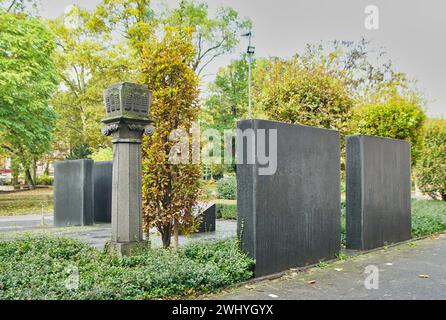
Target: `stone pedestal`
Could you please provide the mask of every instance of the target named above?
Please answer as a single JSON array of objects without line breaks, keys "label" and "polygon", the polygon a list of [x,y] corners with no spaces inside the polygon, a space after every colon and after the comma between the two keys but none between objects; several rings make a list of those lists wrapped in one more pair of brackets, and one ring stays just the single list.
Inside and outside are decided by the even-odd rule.
[{"label": "stone pedestal", "polygon": [[150,101],[150,93],[144,86],[128,83],[121,83],[113,86],[106,91],[104,97],[108,117],[102,121],[107,125],[103,129],[103,134],[112,136],[113,150],[112,206],[112,236],[110,246],[110,250],[120,255],[128,255],[138,248],[144,246],[143,235],[142,204],[141,149],[142,135],[150,132],[148,113]]}]

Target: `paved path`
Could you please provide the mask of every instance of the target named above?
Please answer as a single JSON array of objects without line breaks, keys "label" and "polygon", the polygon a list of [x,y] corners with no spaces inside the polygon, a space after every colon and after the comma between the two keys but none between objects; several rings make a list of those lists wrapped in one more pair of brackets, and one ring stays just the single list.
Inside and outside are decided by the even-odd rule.
[{"label": "paved path", "polygon": [[[338,261],[321,268],[311,268],[303,271],[299,270],[292,270],[280,278],[252,283],[211,297],[215,299],[312,299],[446,299],[446,234],[435,238],[429,238],[409,243],[405,243],[392,247],[357,256],[343,261]],[[369,290],[365,288],[364,282],[368,274],[363,273],[368,265],[373,265],[379,268],[379,288]]]},{"label": "paved path", "polygon": [[22,231],[44,227],[46,225],[48,226],[53,224],[53,215],[44,215],[42,218],[42,215],[20,215],[18,216],[8,216],[4,217],[4,216],[0,217],[0,232],[9,232]]},{"label": "paved path", "polygon": [[[24,216],[0,217],[0,234],[3,239],[25,232],[37,233],[41,232],[58,236],[64,236],[79,240],[89,244],[99,249],[103,248],[106,241],[110,239],[111,235],[111,224],[97,224],[93,226],[81,227],[77,227],[57,228],[53,227],[53,215],[44,216],[44,223],[42,223],[42,215],[28,215]],[[223,239],[236,236],[236,221],[221,220],[217,220],[215,232],[199,233],[187,236],[179,236],[180,246],[191,242],[199,241]],[[150,232],[150,239],[153,247],[158,247],[162,246],[161,236],[157,235],[155,228]]]}]

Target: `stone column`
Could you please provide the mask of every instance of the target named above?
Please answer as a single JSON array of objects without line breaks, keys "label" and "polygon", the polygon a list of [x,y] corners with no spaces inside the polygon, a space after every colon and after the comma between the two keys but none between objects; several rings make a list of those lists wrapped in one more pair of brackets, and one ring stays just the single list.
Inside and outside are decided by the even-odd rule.
[{"label": "stone column", "polygon": [[128,255],[138,247],[142,247],[147,244],[143,240],[142,207],[141,148],[142,135],[150,133],[151,129],[150,125],[151,121],[148,117],[151,95],[146,87],[130,83],[119,83],[105,90],[104,99],[107,117],[101,121],[106,125],[102,128],[103,135],[112,136],[113,150],[112,206],[112,236],[109,251],[122,255]]}]

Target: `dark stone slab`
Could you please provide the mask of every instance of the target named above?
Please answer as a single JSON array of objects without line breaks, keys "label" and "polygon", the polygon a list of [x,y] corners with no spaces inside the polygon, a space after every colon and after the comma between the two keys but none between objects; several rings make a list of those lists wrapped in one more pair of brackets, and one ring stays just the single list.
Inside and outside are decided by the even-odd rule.
[{"label": "dark stone slab", "polygon": [[411,239],[411,143],[407,141],[360,135],[346,137],[347,160],[346,165],[346,185],[347,189],[346,206],[346,240],[348,249],[365,250],[376,248],[388,244]]},{"label": "dark stone slab", "polygon": [[216,206],[217,205],[213,204],[209,206],[199,215],[202,219],[202,220],[199,227],[197,231],[197,233],[211,232],[215,232],[216,220]]},{"label": "dark stone slab", "polygon": [[[260,164],[258,160],[253,164],[247,164],[247,149],[245,144],[242,152],[237,152],[237,163],[243,158],[243,164],[237,164],[237,186],[238,234],[244,250],[256,260],[255,271],[256,277],[279,272],[290,268],[316,263],[321,260],[334,258],[340,249],[340,139],[339,132],[325,129],[260,120],[246,120],[238,122],[238,129],[277,129],[277,169],[274,175],[259,175]],[[238,151],[240,146],[241,131],[237,135]],[[266,154],[271,150],[271,146],[267,143]]]},{"label": "dark stone slab", "polygon": [[56,162],[54,168],[55,172],[54,191],[54,225],[58,227],[73,226],[79,226],[92,225],[94,220],[93,210],[93,160],[72,160]]},{"label": "dark stone slab", "polygon": [[111,215],[112,193],[113,162],[109,161],[109,162],[94,162],[93,173],[94,197],[94,221],[104,223],[111,223]]}]

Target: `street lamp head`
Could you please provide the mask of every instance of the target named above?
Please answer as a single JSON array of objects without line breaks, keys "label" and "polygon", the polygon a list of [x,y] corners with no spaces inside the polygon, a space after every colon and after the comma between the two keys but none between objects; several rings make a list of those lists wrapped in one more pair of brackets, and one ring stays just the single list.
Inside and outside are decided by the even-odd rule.
[{"label": "street lamp head", "polygon": [[251,31],[248,32],[241,35],[243,37],[248,37],[252,35]]}]

